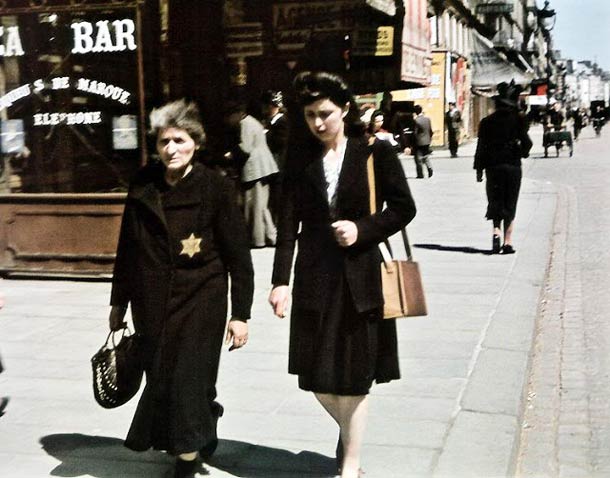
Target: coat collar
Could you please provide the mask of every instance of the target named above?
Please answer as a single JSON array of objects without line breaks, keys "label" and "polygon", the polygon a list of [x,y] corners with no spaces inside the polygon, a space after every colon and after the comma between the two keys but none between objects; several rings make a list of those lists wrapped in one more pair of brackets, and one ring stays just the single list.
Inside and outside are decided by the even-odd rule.
[{"label": "coat collar", "polygon": [[[157,163],[151,163],[143,168],[133,183],[129,194],[130,198],[139,203],[155,215],[163,225],[167,230],[167,228],[159,186],[164,180],[163,176],[164,170],[163,166]],[[166,205],[170,207],[187,206],[192,206],[201,204],[200,183],[197,178],[204,174],[202,165],[194,164],[192,170],[187,177],[182,180],[187,182],[173,194],[169,196]]]},{"label": "coat collar", "polygon": [[[366,161],[370,153],[370,149],[365,140],[356,138],[349,138],[347,142],[346,150],[338,181],[337,192],[337,207],[340,212],[343,208],[343,204],[344,198],[349,198],[351,189],[354,184],[358,185],[358,180],[364,172],[363,171],[366,167]],[[324,204],[328,207],[328,202],[326,184],[323,165],[323,157],[321,153],[317,159],[311,162],[305,167],[304,171],[310,182],[316,190]]]}]

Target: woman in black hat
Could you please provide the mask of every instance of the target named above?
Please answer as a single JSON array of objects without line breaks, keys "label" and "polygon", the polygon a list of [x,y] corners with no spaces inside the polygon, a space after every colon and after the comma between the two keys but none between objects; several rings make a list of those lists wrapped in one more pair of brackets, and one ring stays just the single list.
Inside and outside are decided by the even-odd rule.
[{"label": "woman in black hat", "polygon": [[[481,182],[485,170],[488,204],[486,218],[493,221],[492,253],[511,254],[515,252],[512,242],[513,223],[519,194],[522,175],[521,168],[521,158],[527,158],[533,143],[528,134],[528,124],[525,118],[519,113],[518,106],[519,95],[522,89],[511,81],[510,85],[504,82],[497,86],[498,93],[494,98],[497,111],[480,121],[477,147],[474,163],[477,181]],[[501,245],[502,231],[504,240]]]}]

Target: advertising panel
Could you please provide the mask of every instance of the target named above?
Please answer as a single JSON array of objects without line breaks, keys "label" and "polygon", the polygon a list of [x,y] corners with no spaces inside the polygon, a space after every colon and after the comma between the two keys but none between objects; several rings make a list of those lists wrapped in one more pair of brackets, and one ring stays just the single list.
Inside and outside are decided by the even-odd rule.
[{"label": "advertising panel", "polygon": [[430,31],[429,22],[427,16],[427,0],[405,0],[405,13],[402,40],[402,54],[401,77],[401,81],[419,83],[423,85],[429,84],[430,80],[430,62],[431,58],[430,41]]},{"label": "advertising panel", "polygon": [[404,100],[413,102],[422,106],[425,115],[431,119],[433,131],[432,146],[444,146],[444,122],[446,81],[447,52],[433,52],[432,54],[430,87],[403,90],[400,94],[394,94],[394,100]]}]

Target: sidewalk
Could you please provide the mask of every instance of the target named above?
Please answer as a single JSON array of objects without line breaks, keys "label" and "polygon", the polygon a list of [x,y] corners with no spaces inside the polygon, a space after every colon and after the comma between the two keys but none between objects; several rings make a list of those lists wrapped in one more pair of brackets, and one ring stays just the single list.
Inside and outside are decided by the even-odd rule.
[{"label": "sidewalk", "polygon": [[[398,324],[402,380],[374,387],[362,465],[368,478],[439,477],[499,477],[513,474],[534,326],[549,257],[557,195],[552,185],[524,179],[516,223],[514,256],[488,255],[491,244],[491,226],[484,218],[486,202],[483,183],[476,183],[471,161],[476,140],[460,148],[460,158],[450,159],[447,151],[433,152],[434,177],[418,181],[412,157],[403,161],[419,211],[408,232],[423,275],[430,315],[425,318],[401,319]],[[33,478],[90,476],[100,478],[129,477],[162,477],[173,461],[159,452],[133,453],[121,446],[135,406],[135,400],[116,410],[103,410],[93,401],[89,358],[101,345],[107,333],[109,283],[4,280],[0,284],[8,302],[0,314],[0,351],[7,370],[0,377],[0,395],[12,397],[5,415],[0,418],[0,476]],[[274,318],[267,304],[273,249],[253,250],[257,284],[249,344],[244,350],[222,355],[218,397],[227,410],[219,425],[220,444],[213,466],[205,465],[209,477],[332,477],[337,429],[310,394],[298,390],[295,378],[287,374],[288,321]],[[536,155],[542,150],[537,130],[532,131]]]}]

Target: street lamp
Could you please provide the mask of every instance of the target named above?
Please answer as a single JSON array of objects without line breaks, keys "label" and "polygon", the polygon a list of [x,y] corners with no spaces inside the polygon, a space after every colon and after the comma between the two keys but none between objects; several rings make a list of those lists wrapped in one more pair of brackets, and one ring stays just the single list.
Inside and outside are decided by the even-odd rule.
[{"label": "street lamp", "polygon": [[556,19],[556,14],[555,10],[549,8],[549,0],[545,0],[544,7],[537,12],[539,22],[542,29],[547,46],[546,57],[547,63],[546,67],[547,81],[547,86],[546,95],[547,99],[546,110],[546,121],[549,121],[551,92],[550,90],[551,80],[551,73],[552,41],[550,33],[553,28],[554,28]]}]

